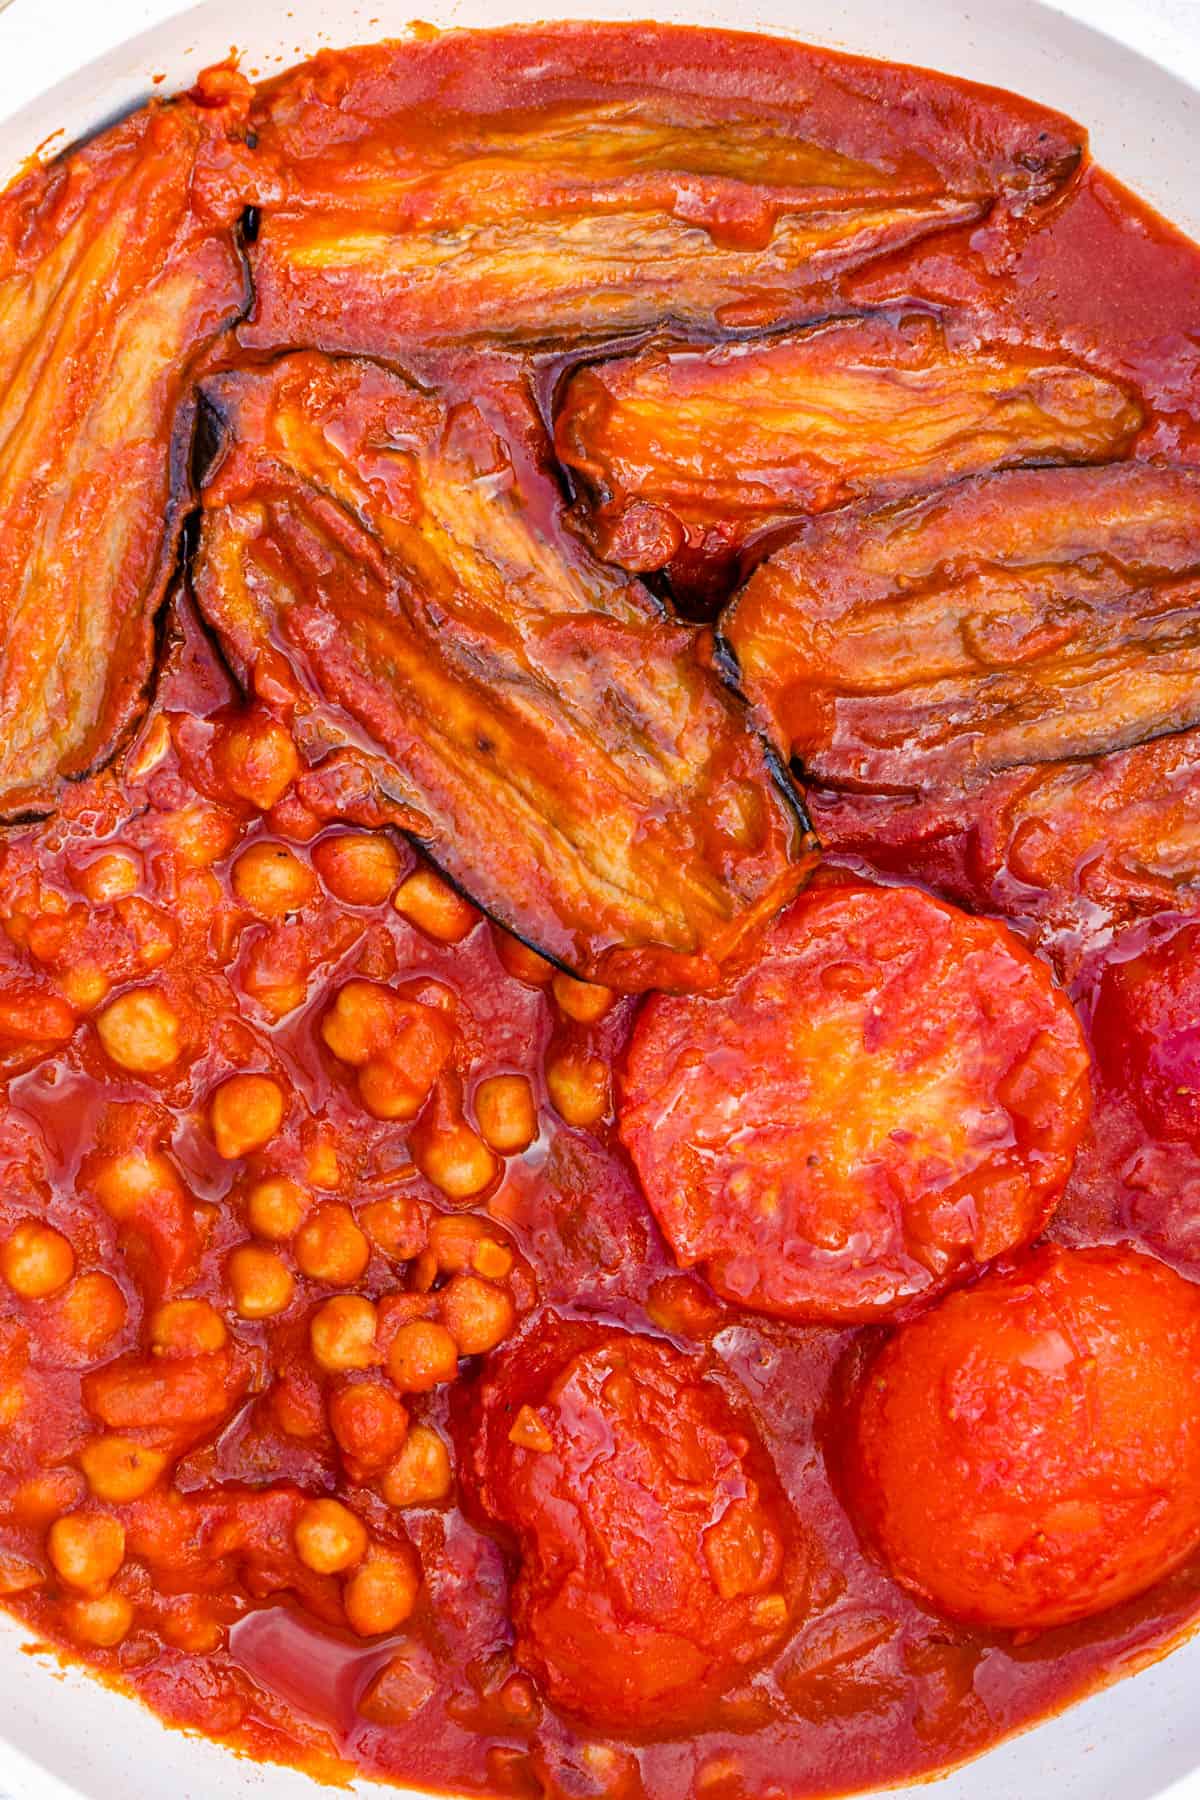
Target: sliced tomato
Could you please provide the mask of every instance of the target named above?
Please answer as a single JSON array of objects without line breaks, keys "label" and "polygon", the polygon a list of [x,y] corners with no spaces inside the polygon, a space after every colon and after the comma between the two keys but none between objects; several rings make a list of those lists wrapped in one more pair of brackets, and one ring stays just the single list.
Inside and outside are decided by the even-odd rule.
[{"label": "sliced tomato", "polygon": [[1034,1236],[1045,1226],[1066,1180],[1089,1112],[1089,1058],[1077,1017],[1047,970],[1003,925],[970,917],[913,888],[830,887],[804,897],[778,921],[757,962],[718,998],[653,996],[640,1015],[627,1060],[619,1127],[651,1206],[681,1266],[700,1265],[720,1292],[749,1308],[793,1318],[870,1319]]}]

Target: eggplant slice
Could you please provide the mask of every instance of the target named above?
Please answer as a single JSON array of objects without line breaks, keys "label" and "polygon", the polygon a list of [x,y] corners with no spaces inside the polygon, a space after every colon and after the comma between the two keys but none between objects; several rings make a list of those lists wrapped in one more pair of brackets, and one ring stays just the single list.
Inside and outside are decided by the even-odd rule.
[{"label": "eggplant slice", "polygon": [[227,445],[207,491],[194,580],[198,602],[244,685],[291,695],[299,736],[310,759],[352,748],[374,770],[383,765],[407,826],[455,883],[510,929],[577,974],[628,988],[707,986],[739,943],[802,886],[815,854],[794,794],[705,657],[708,636],[669,621],[642,587],[593,562],[566,529],[543,432],[517,370],[459,381],[462,393],[488,392],[488,419],[472,401],[434,398],[381,364],[302,353],[207,380],[203,396],[224,423]]},{"label": "eggplant slice", "polygon": [[[257,302],[242,341],[264,349],[298,345],[387,355],[399,342],[606,337],[673,319],[697,326],[762,323],[812,314],[812,286],[944,228],[980,220],[998,200],[1022,210],[1055,194],[1080,164],[1084,134],[1063,116],[995,92],[794,45],[762,49],[730,33],[728,73],[715,92],[711,67],[696,68],[688,32],[647,26],[631,51],[627,36],[592,24],[515,30],[501,49],[485,34],[459,34],[440,42],[370,47],[322,58],[264,88],[256,118],[263,154],[285,172],[263,187],[260,233],[253,252]],[[629,67],[655,67],[654,81],[630,82]]]},{"label": "eggplant slice", "polygon": [[174,563],[177,531],[189,501],[187,467],[195,357],[249,304],[248,280],[235,229],[240,214],[248,86],[224,70],[200,99],[147,106],[62,159],[34,170],[0,197],[0,819],[51,810],[64,781],[87,774],[110,758],[143,712],[154,659],[154,622]]},{"label": "eggplant slice", "polygon": [[971,785],[1000,769],[1110,753],[1200,724],[1200,470],[1126,463],[1099,468],[1021,470],[972,479],[909,503],[876,509],[853,507],[810,523],[755,571],[730,610],[723,627],[747,693],[770,721],[778,746],[816,781],[831,788],[898,793]]},{"label": "eggplant slice", "polygon": [[1092,463],[1123,454],[1144,420],[1139,403],[1116,383],[1057,356],[1003,345],[950,347],[938,319],[914,314],[897,320],[880,314],[834,319],[800,331],[706,346],[666,342],[576,371],[565,386],[555,428],[559,458],[584,479],[595,501],[588,514],[599,554],[629,570],[670,567],[677,589],[727,570],[749,538],[779,524],[866,497],[896,497],[959,477],[1023,463]]},{"label": "eggplant slice", "polygon": [[935,791],[911,798],[812,790],[808,798],[823,845],[832,856],[868,857],[874,867],[915,880],[962,904],[1053,929],[1048,946],[1059,969],[1073,971],[1087,946],[1101,940],[1112,924],[1163,911],[1194,913],[1200,905],[1200,731],[1185,731],[1103,757],[1003,771],[982,784],[967,812],[957,791]]}]

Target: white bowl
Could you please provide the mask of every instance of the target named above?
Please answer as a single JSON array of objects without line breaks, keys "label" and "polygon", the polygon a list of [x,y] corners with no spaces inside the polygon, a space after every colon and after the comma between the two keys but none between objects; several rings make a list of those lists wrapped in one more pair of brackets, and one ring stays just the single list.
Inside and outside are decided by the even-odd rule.
[{"label": "white bowl", "polygon": [[[916,0],[885,6],[878,0],[510,0],[443,0],[424,16],[441,25],[490,25],[549,17],[657,19],[758,29],[984,80],[1058,107],[1089,127],[1096,157],[1185,229],[1200,237],[1200,190],[1194,174],[1200,99],[1200,0],[971,0]],[[238,48],[250,74],[271,74],[324,44],[367,41],[402,33],[412,14],[403,0],[209,0],[185,10],[166,0],[12,0],[0,19],[0,178],[10,173],[53,133],[60,144],[157,93],[188,84],[199,69]],[[319,1790],[296,1771],[254,1765],[209,1742],[167,1730],[146,1710],[75,1672],[61,1675],[49,1659],[21,1654],[23,1631],[0,1613],[0,1791],[20,1800],[313,1800]],[[1166,1800],[1200,1800],[1200,1633],[1164,1660],[1010,1741],[930,1787],[925,1784],[892,1792],[935,1800]],[[1104,21],[1114,36],[1083,20]]]}]

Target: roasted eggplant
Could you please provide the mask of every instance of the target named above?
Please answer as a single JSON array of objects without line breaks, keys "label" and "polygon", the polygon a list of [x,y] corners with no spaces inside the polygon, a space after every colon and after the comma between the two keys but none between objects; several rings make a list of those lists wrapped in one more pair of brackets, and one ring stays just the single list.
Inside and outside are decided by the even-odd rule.
[{"label": "roasted eggplant", "polygon": [[32,171],[0,199],[0,818],[50,809],[64,780],[86,774],[111,756],[144,707],[154,654],[154,620],[173,564],[176,531],[187,503],[192,368],[199,353],[248,303],[247,274],[234,232],[249,178],[241,162],[249,86],[227,70],[214,72],[198,96],[142,109],[62,160]]},{"label": "roasted eggplant", "polygon": [[514,31],[500,55],[489,37],[347,51],[266,87],[256,120],[264,159],[282,173],[263,181],[261,232],[253,254],[258,303],[243,340],[258,347],[310,346],[385,354],[400,340],[592,338],[642,328],[669,319],[705,325],[805,317],[813,285],[939,229],[980,219],[998,199],[1025,208],[1055,193],[1079,164],[1083,134],[1065,118],[1006,96],[975,90],[971,132],[960,131],[965,91],[938,76],[884,68],[796,45],[764,56],[730,33],[729,78],[718,85],[689,68],[687,36],[659,26],[642,29],[640,66],[655,73],[630,81],[628,37],[591,23]]},{"label": "roasted eggplant", "polygon": [[962,482],[909,503],[876,509],[853,507],[811,523],[755,571],[729,613],[724,629],[747,691],[769,719],[779,744],[814,780],[835,788],[904,793],[974,782],[1002,768],[1111,753],[1200,723],[1200,471],[1129,463],[1100,468],[1019,470]]},{"label": "roasted eggplant", "polygon": [[1051,948],[1060,968],[1072,969],[1082,946],[1113,923],[1157,911],[1194,911],[1200,903],[1200,731],[1186,731],[1100,758],[1006,771],[986,781],[966,806],[961,792],[934,792],[910,798],[813,790],[808,798],[823,844],[832,855],[868,856],[877,868],[917,879],[964,904],[1052,928]]},{"label": "roasted eggplant", "polygon": [[706,346],[667,342],[577,370],[565,386],[555,428],[559,458],[582,478],[593,502],[587,513],[599,554],[632,571],[670,567],[681,590],[721,578],[749,538],[785,521],[870,496],[893,497],[978,472],[1029,462],[1101,462],[1122,454],[1143,421],[1139,402],[1116,383],[1052,354],[1011,346],[948,345],[939,320],[914,313],[897,320],[883,314],[835,319],[799,331]]},{"label": "roasted eggplant", "polygon": [[[434,398],[380,364],[303,353],[205,382],[203,395],[222,423],[227,445],[207,492],[195,579],[197,599],[243,683],[290,697],[309,759],[350,746],[374,759],[406,825],[455,883],[516,933],[579,974],[625,987],[706,985],[742,939],[803,884],[813,853],[789,786],[704,656],[707,637],[668,620],[642,587],[593,562],[566,530],[540,423],[518,379],[491,372],[489,418],[471,401]],[[483,380],[464,372],[460,391],[478,391]]]}]

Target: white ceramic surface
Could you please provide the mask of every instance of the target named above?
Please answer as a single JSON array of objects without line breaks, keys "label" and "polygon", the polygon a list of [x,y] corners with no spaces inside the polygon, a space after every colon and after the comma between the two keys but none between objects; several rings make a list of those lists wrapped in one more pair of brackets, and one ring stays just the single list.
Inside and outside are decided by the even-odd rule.
[{"label": "white ceramic surface", "polygon": [[[1183,226],[1200,236],[1200,184],[1195,180],[1200,120],[1200,0],[912,0],[889,6],[873,0],[432,0],[424,16],[441,26],[492,24],[546,17],[657,18],[758,28],[994,82],[1061,108],[1089,125],[1096,156]],[[175,88],[237,45],[249,73],[271,71],[322,45],[400,34],[413,12],[410,0],[211,0],[185,10],[174,0],[13,0],[0,15],[0,176],[55,132],[77,135],[143,99],[160,73]],[[318,1790],[294,1771],[256,1768],[211,1744],[166,1731],[147,1712],[76,1674],[61,1677],[40,1658],[21,1654],[21,1632],[0,1615],[0,1793],[22,1800],[312,1800]],[[933,1800],[1192,1800],[1200,1799],[1200,1635],[1168,1659],[1005,1745],[935,1786],[901,1790]]]}]

